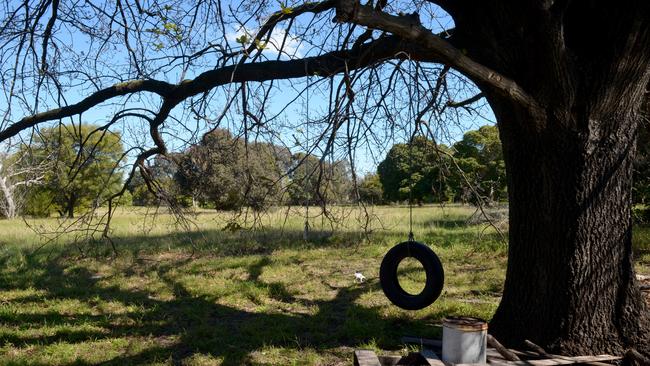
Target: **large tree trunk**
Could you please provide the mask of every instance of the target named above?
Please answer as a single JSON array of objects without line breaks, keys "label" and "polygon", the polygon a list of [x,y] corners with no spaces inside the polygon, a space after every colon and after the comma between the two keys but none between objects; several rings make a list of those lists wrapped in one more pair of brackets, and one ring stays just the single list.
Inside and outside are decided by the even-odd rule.
[{"label": "large tree trunk", "polygon": [[[633,268],[631,204],[632,168],[639,117],[638,111],[627,103],[606,98],[596,101],[597,108],[579,111],[532,111],[494,100],[492,104],[498,117],[508,175],[510,211],[509,258],[503,298],[491,324],[491,330],[498,338],[511,345],[520,346],[523,340],[528,339],[555,352],[573,354],[609,353],[620,354],[631,347],[647,352],[650,345],[648,311],[637,284]],[[638,86],[631,85],[627,98],[631,103],[638,98]]]},{"label": "large tree trunk", "polygon": [[647,307],[641,296],[633,269],[631,206],[632,169],[636,135],[650,70],[650,25],[647,2],[624,1],[611,8],[596,2],[520,2],[483,1],[469,8],[453,9],[460,43],[472,58],[510,78],[530,94],[532,100],[526,106],[479,83],[496,115],[506,164],[510,210],[509,259],[502,300],[490,325],[491,332],[507,344],[518,347],[528,339],[555,352],[569,354],[622,353],[628,348],[636,348],[648,354],[650,346],[650,327]]}]

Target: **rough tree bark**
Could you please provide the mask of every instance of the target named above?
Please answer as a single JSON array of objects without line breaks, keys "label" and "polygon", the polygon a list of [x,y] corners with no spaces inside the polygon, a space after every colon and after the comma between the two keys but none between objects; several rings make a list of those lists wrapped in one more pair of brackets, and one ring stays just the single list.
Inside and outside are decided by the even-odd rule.
[{"label": "rough tree bark", "polygon": [[[503,298],[491,324],[492,333],[507,343],[518,347],[525,338],[559,353],[606,353],[622,354],[627,347],[648,346],[648,312],[635,280],[632,258],[631,183],[635,133],[638,119],[633,112],[613,107],[598,115],[574,116],[576,121],[584,122],[585,130],[558,127],[557,122],[531,115],[514,123],[505,121],[517,119],[517,113],[507,108],[497,108],[504,144],[504,153],[508,170],[510,209],[509,259]],[[519,122],[532,124],[553,122],[557,127],[537,132],[531,131]],[[600,121],[617,121],[614,129],[605,133]],[[590,130],[604,132],[597,138]]]}]

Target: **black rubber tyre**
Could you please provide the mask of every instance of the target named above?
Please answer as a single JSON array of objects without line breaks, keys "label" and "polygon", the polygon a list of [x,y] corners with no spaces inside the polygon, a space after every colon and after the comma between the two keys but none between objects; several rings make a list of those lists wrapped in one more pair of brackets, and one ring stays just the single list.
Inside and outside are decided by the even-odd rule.
[{"label": "black rubber tyre", "polygon": [[[413,241],[407,241],[398,244],[389,250],[382,261],[380,269],[380,281],[383,291],[388,299],[395,305],[406,310],[418,310],[426,307],[432,304],[441,294],[444,283],[444,271],[441,263],[434,251],[424,244]],[[416,259],[423,265],[426,275],[426,281],[423,290],[418,294],[414,295],[407,292],[400,286],[397,274],[397,270],[400,262],[407,257],[411,257]]]}]

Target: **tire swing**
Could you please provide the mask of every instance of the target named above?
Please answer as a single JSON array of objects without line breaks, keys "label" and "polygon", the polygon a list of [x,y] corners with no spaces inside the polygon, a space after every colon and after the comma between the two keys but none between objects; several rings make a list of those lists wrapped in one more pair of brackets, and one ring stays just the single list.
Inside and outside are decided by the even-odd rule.
[{"label": "tire swing", "polygon": [[[397,244],[387,252],[382,261],[379,274],[381,286],[386,297],[395,305],[406,310],[417,310],[422,309],[434,303],[441,294],[444,283],[444,271],[440,259],[430,247],[420,242],[415,241],[413,232],[412,201],[412,192],[413,183],[409,191],[409,222],[410,228],[408,240]],[[422,265],[426,275],[425,287],[417,294],[412,294],[404,290],[399,282],[397,271],[400,263],[407,258],[414,258]],[[413,133],[408,143],[409,153],[409,160],[412,160],[412,142],[414,135]]]},{"label": "tire swing", "polygon": [[[441,263],[438,257],[433,250],[426,245],[416,241],[410,237],[407,241],[399,243],[389,250],[383,259],[380,268],[380,282],[385,296],[395,305],[406,310],[417,310],[422,309],[432,304],[441,294],[444,282],[444,271]],[[397,272],[398,267],[402,260],[409,257],[418,260],[423,267],[426,274],[425,286],[419,294],[411,294],[404,290],[400,285]]]}]

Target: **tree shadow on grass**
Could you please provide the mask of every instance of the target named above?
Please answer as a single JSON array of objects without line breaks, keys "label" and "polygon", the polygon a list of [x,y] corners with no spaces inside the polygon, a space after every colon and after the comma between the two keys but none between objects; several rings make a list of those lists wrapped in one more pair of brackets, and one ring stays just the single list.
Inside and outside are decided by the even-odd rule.
[{"label": "tree shadow on grass", "polygon": [[[45,325],[68,325],[72,328],[90,324],[90,330],[65,330],[46,336],[32,337],[1,333],[0,344],[12,343],[16,347],[35,346],[40,347],[62,342],[74,344],[119,338],[144,338],[153,340],[153,346],[134,352],[126,352],[102,363],[117,365],[134,364],[165,360],[178,364],[195,354],[203,354],[222,359],[223,365],[238,365],[251,363],[251,353],[266,347],[275,347],[297,350],[309,347],[317,351],[345,346],[353,347],[373,339],[381,348],[392,349],[398,348],[400,335],[408,334],[431,335],[432,329],[422,322],[398,316],[387,318],[380,314],[380,306],[368,307],[359,305],[356,300],[367,291],[379,291],[378,283],[371,281],[363,286],[336,287],[328,285],[335,295],[329,300],[308,300],[296,297],[281,283],[261,282],[260,277],[265,267],[273,262],[267,255],[247,266],[248,281],[253,285],[268,288],[272,299],[290,304],[301,304],[315,310],[307,314],[277,309],[268,309],[264,311],[247,310],[224,304],[215,296],[193,294],[169,272],[188,263],[190,259],[151,263],[141,270],[154,271],[174,295],[168,300],[159,299],[147,290],[102,285],[90,270],[82,266],[69,267],[65,260],[59,259],[45,262],[33,261],[18,271],[1,271],[0,284],[5,289],[33,289],[41,291],[47,300],[73,300],[90,306],[102,301],[118,302],[133,309],[118,322],[111,312],[76,313],[51,311],[30,314],[5,312],[0,315],[0,323],[8,327],[24,326],[35,328]],[[24,303],[43,301],[43,297],[28,295],[17,300]],[[79,365],[90,364],[81,360],[70,363]]]},{"label": "tree shadow on grass", "polygon": [[449,248],[457,246],[470,246],[479,251],[493,251],[499,249],[503,249],[507,247],[507,242],[502,235],[496,232],[488,231],[484,231],[478,229],[471,231],[466,230],[452,233],[444,233],[431,231],[426,233],[416,240],[429,244],[444,248]]},{"label": "tree shadow on grass", "polygon": [[[335,232],[319,230],[313,230],[309,233],[308,240],[304,240],[302,230],[285,230],[270,228],[257,231],[242,230],[238,231],[216,230],[198,230],[158,235],[148,235],[144,234],[112,237],[112,241],[115,245],[119,254],[128,253],[136,256],[142,253],[153,253],[172,250],[182,250],[189,253],[193,251],[220,256],[231,256],[262,254],[268,254],[275,250],[282,249],[342,248],[355,247],[368,236],[362,231],[345,231]],[[84,243],[88,255],[106,256],[111,254],[111,246],[101,240],[95,240]]]},{"label": "tree shadow on grass", "polygon": [[433,219],[425,221],[422,225],[424,227],[434,227],[448,229],[455,229],[464,228],[468,226],[467,219]]}]

